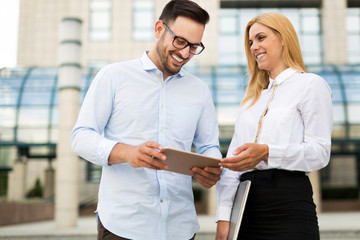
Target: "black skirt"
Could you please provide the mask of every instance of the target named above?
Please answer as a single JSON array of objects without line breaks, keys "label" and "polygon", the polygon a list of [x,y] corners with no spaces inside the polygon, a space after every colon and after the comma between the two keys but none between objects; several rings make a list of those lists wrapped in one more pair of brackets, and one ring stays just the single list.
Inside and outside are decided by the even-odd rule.
[{"label": "black skirt", "polygon": [[273,169],[269,170],[257,170],[243,174],[240,181],[248,180],[252,181],[239,233],[238,240],[319,240],[319,230],[315,206],[312,196],[312,187],[308,177],[304,172]]}]

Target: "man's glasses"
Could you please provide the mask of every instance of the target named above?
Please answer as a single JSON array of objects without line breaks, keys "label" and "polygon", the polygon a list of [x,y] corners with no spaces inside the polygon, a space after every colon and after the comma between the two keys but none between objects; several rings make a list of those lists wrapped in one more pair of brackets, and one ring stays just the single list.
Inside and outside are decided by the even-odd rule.
[{"label": "man's glasses", "polygon": [[163,23],[165,27],[174,39],[173,40],[172,44],[175,48],[179,49],[183,49],[187,47],[188,46],[190,46],[190,48],[189,52],[195,55],[197,55],[201,53],[205,48],[205,47],[202,43],[198,44],[193,44],[188,42],[186,39],[176,36],[165,23]]}]

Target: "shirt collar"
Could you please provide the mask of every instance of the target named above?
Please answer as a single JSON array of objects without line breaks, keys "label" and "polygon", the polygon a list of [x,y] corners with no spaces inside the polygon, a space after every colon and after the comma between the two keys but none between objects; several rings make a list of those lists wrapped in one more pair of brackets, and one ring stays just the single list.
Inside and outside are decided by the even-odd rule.
[{"label": "shirt collar", "polygon": [[[140,59],[140,60],[145,71],[148,71],[159,70],[152,60],[150,59],[148,55],[148,51],[145,51]],[[178,73],[172,76],[173,77],[177,75],[179,75],[181,77],[185,76],[183,75],[185,74],[183,69],[181,69]]]},{"label": "shirt collar", "polygon": [[273,79],[269,77],[269,82],[268,89],[271,89],[273,85],[278,84],[280,85],[283,82],[287,79],[293,74],[298,71],[291,68],[287,68],[282,72],[274,79]]}]

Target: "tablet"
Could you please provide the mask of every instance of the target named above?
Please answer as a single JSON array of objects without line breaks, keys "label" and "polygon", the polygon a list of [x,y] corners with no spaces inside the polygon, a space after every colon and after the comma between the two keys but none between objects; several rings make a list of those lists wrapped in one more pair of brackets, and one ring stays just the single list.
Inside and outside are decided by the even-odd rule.
[{"label": "tablet", "polygon": [[207,167],[220,167],[219,165],[220,159],[210,157],[200,154],[185,151],[167,147],[161,152],[167,156],[167,160],[161,162],[165,163],[168,167],[168,171],[170,171],[183,174],[190,175],[190,170],[194,167],[204,168]]},{"label": "tablet", "polygon": [[251,182],[250,180],[245,180],[247,181],[240,182],[233,203],[233,205],[231,213],[230,226],[228,238],[228,240],[237,240],[243,215],[244,212],[247,199],[250,188]]}]

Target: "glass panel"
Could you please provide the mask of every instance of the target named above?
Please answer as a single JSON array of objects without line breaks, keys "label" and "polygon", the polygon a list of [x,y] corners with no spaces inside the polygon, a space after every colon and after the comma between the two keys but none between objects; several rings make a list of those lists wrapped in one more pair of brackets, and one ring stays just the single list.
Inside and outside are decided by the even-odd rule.
[{"label": "glass panel", "polygon": [[292,24],[294,28],[297,33],[299,32],[301,28],[300,27],[300,19],[301,19],[299,15],[299,9],[284,9],[281,13],[287,17],[289,19]]},{"label": "glass panel", "polygon": [[[18,89],[6,89],[6,86],[2,86],[0,92],[0,106],[3,105],[17,105],[17,102],[19,93]],[[0,84],[2,84],[1,82]],[[15,90],[17,91],[14,91]]]},{"label": "glass panel", "polygon": [[[319,9],[308,9],[286,8],[280,9],[260,8],[258,9],[220,9],[219,21],[220,45],[219,43],[220,61],[219,59],[220,64],[237,64],[246,65],[247,63],[243,45],[244,33],[247,24],[252,18],[262,13],[271,11],[278,12],[288,17],[295,29],[300,40],[304,59],[306,64],[322,64],[322,55],[320,25]],[[226,36],[222,34],[227,34],[233,37],[237,36],[241,40],[234,44],[230,41],[230,45],[227,41],[229,39],[222,39]],[[234,52],[237,46],[240,49],[235,54]],[[229,51],[230,46],[234,48],[233,52]],[[240,56],[239,60],[237,56],[239,52]],[[226,52],[227,56],[223,56]]]},{"label": "glass panel", "polygon": [[4,168],[9,167],[7,168],[12,168],[15,160],[17,157],[17,148],[15,147],[3,147],[3,145],[0,149],[0,166]]},{"label": "glass panel", "polygon": [[47,92],[28,91],[23,93],[21,101],[21,105],[25,106],[42,105],[50,105],[51,96],[51,92],[47,91]]},{"label": "glass panel", "polygon": [[314,54],[312,55],[308,52],[304,52],[303,55],[304,63],[307,64],[320,64],[322,61],[321,56],[317,55],[319,54]]},{"label": "glass panel", "polygon": [[220,17],[219,24],[219,30],[221,34],[232,33],[237,33],[238,31],[238,21],[237,16],[235,13],[235,11],[226,11],[220,13],[223,15]]},{"label": "glass panel", "polygon": [[[347,40],[348,49],[348,53],[349,63],[355,64],[359,64],[360,62],[360,33],[357,35],[350,35],[349,33]],[[359,21],[360,23],[360,20]]]},{"label": "glass panel", "polygon": [[48,141],[48,129],[46,128],[25,128],[19,127],[17,134],[17,138],[19,142],[34,143],[47,143]]},{"label": "glass panel", "polygon": [[59,122],[58,119],[59,121],[59,114],[58,107],[53,107],[52,111],[51,122],[51,126],[58,126]]},{"label": "glass panel", "polygon": [[229,91],[218,91],[217,94],[217,104],[234,105],[239,105],[241,101],[242,97],[236,90],[230,91],[232,90],[227,90]]},{"label": "glass panel", "polygon": [[152,31],[152,29],[154,24],[153,21],[154,14],[152,12],[148,12],[142,11],[137,13],[134,17],[134,25],[140,28],[148,28],[148,31],[150,27]]},{"label": "glass panel", "polygon": [[136,40],[142,40],[140,41],[148,40],[152,40],[154,37],[154,29],[153,31],[155,17],[154,14],[154,0],[134,0],[133,5],[133,38]]},{"label": "glass panel", "polygon": [[360,50],[360,34],[358,35],[349,35],[348,38],[348,42],[347,42],[349,49],[350,47],[352,52],[356,52],[358,54]]},{"label": "glass panel", "polygon": [[244,33],[246,26],[250,20],[254,18],[259,13],[257,9],[243,9],[239,11],[240,17],[240,31],[243,36],[244,34]]},{"label": "glass panel", "polygon": [[198,62],[193,58],[192,57],[191,61],[189,61],[185,66],[184,64],[184,68],[187,72],[188,71],[192,73],[195,73],[197,71],[198,67]]},{"label": "glass panel", "polygon": [[111,3],[109,1],[105,0],[92,0],[90,4],[91,9],[98,9],[96,10],[103,9],[107,9],[111,8]]},{"label": "glass panel", "polygon": [[348,62],[351,64],[359,64],[360,62],[360,43],[359,45],[360,39],[360,8],[348,8],[347,11],[346,20],[347,38],[348,58]]},{"label": "glass panel", "polygon": [[321,51],[321,47],[320,36],[318,35],[304,35],[302,39],[302,44],[301,46],[303,51],[306,52],[306,51],[313,52],[319,52]]},{"label": "glass panel", "polygon": [[18,124],[20,127],[29,126],[33,127],[34,126],[48,126],[49,116],[49,108],[45,107],[44,108],[26,107],[21,107],[19,111],[19,117]]},{"label": "glass panel", "polygon": [[345,115],[344,108],[343,104],[333,104],[333,123],[336,124],[340,124],[345,122]]},{"label": "glass panel", "polygon": [[349,104],[348,106],[349,122],[352,124],[359,124],[360,122],[360,104]]},{"label": "glass panel", "polygon": [[54,128],[50,129],[50,142],[53,143],[57,143],[58,141],[58,130],[57,128]]},{"label": "glass panel", "polygon": [[313,32],[318,33],[320,30],[320,21],[318,16],[303,16],[302,21],[302,30],[305,32]]},{"label": "glass panel", "polygon": [[111,19],[109,17],[109,13],[107,12],[97,12],[92,14],[91,22],[90,23],[93,29],[105,29],[109,28]]},{"label": "glass panel", "polygon": [[15,108],[7,107],[0,107],[0,127],[15,127],[16,117],[16,110]]},{"label": "glass panel", "polygon": [[340,89],[332,89],[332,95],[334,104],[335,103],[343,102],[343,98],[342,93]]},{"label": "glass panel", "polygon": [[144,9],[153,8],[154,6],[154,1],[152,0],[134,0],[134,8],[139,9]]},{"label": "glass panel", "polygon": [[360,17],[353,15],[355,16],[347,16],[346,19],[346,27],[348,32],[355,32],[355,33],[360,31],[359,18]]},{"label": "glass panel", "polygon": [[219,44],[220,48],[219,59],[220,64],[225,64],[232,65],[239,64],[240,56],[240,49],[239,49],[241,45],[239,40],[239,36],[233,35],[229,35],[231,36],[220,36],[219,39]]},{"label": "glass panel", "polygon": [[359,88],[352,88],[348,86],[346,89],[346,96],[348,101],[351,102],[360,102],[360,93]]},{"label": "glass panel", "polygon": [[90,5],[90,29],[89,34],[90,40],[97,41],[103,41],[110,40],[111,38],[111,34],[112,8],[112,4],[111,0],[91,0]]},{"label": "glass panel", "polygon": [[12,128],[3,128],[1,124],[0,125],[0,141],[9,142],[13,142],[14,140],[14,129]]}]

